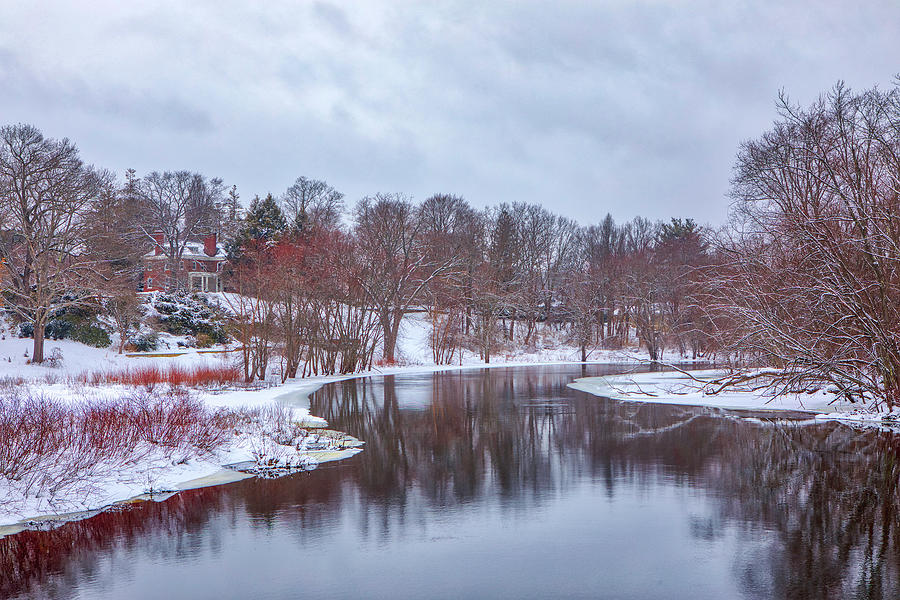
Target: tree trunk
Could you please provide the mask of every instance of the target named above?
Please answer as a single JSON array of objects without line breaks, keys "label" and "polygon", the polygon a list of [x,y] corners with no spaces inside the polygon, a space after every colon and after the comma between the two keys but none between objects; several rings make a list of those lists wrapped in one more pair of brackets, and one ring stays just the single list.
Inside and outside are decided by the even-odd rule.
[{"label": "tree trunk", "polygon": [[486,364],[490,364],[490,335],[489,331],[488,324],[489,319],[483,317],[482,324],[483,322],[482,333],[482,339],[484,360]]},{"label": "tree trunk", "polygon": [[399,329],[402,322],[403,314],[405,314],[401,312],[395,313],[392,325],[392,333],[393,347],[391,353],[391,361],[394,362],[395,358],[396,347],[399,337]]},{"label": "tree trunk", "polygon": [[32,363],[39,364],[44,361],[44,341],[45,327],[42,316],[35,319],[33,333],[33,351],[31,361]]},{"label": "tree trunk", "polygon": [[399,329],[399,318],[391,319],[388,312],[383,312],[380,318],[384,336],[383,358],[384,362],[390,364],[395,362],[395,356],[396,346]]}]

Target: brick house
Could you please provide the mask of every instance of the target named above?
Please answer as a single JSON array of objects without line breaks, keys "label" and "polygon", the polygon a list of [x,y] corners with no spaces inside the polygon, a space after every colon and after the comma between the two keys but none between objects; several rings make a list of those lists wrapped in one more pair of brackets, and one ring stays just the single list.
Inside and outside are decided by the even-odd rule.
[{"label": "brick house", "polygon": [[[181,261],[180,275],[185,279],[186,287],[189,291],[204,292],[217,292],[223,290],[223,278],[224,266],[227,261],[224,248],[217,243],[217,235],[213,233],[206,236],[200,242],[190,241],[185,246]],[[144,292],[165,291],[172,274],[171,266],[162,246],[165,242],[165,234],[159,233],[152,235],[155,242],[153,249],[142,257],[143,266],[142,287]]]}]

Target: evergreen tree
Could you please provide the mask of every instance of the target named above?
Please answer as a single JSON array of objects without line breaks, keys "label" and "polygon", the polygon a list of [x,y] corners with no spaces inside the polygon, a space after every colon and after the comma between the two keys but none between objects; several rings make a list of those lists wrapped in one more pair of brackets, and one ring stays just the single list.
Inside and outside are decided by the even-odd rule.
[{"label": "evergreen tree", "polygon": [[287,223],[283,213],[274,197],[270,193],[263,200],[256,196],[252,201],[250,207],[245,216],[240,231],[231,242],[227,244],[226,250],[230,258],[234,259],[239,258],[245,245],[250,241],[265,242],[277,239],[287,228]]},{"label": "evergreen tree", "polygon": [[268,194],[263,200],[255,197],[245,218],[244,228],[245,236],[250,239],[270,241],[277,238],[286,228],[287,224],[283,213],[272,194]]},{"label": "evergreen tree", "polygon": [[689,218],[685,219],[677,218],[672,218],[670,223],[661,222],[660,237],[660,243],[663,243],[697,237],[700,235],[700,228],[693,219]]},{"label": "evergreen tree", "polygon": [[243,226],[242,210],[240,202],[240,197],[235,184],[229,191],[220,208],[220,212],[222,216],[220,228],[220,235],[222,239],[230,243],[234,238],[240,234]]}]

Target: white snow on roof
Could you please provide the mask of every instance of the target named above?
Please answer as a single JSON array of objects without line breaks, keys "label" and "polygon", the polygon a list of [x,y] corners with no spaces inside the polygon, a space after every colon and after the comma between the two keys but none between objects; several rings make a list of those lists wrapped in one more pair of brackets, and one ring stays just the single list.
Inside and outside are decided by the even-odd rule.
[{"label": "white snow on roof", "polygon": [[[204,244],[202,243],[189,242],[185,247],[182,257],[184,259],[205,259],[216,258],[223,259],[225,256],[225,251],[224,246],[217,244],[216,249],[216,253],[212,256],[207,255],[204,250]],[[157,255],[154,248],[146,254],[144,256],[148,258],[156,256],[165,256],[161,254]]]}]

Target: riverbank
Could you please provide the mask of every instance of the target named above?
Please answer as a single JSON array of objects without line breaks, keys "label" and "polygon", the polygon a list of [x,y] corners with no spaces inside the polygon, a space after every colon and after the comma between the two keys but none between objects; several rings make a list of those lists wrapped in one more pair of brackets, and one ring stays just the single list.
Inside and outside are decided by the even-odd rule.
[{"label": "riverbank", "polygon": [[361,451],[362,442],[343,433],[326,429],[327,423],[302,407],[272,400],[276,388],[259,390],[195,391],[162,385],[153,390],[130,386],[93,386],[31,383],[0,390],[0,432],[4,445],[0,450],[0,535],[27,528],[45,528],[64,521],[81,518],[124,502],[165,499],[178,491],[239,480],[248,476],[272,477],[316,468],[320,463],[346,458]]},{"label": "riverbank", "polygon": [[726,374],[722,370],[704,370],[687,373],[674,371],[628,374],[616,376],[581,378],[570,384],[570,388],[596,395],[623,401],[708,407],[737,410],[806,412],[818,420],[833,420],[865,426],[894,426],[900,423],[900,412],[889,413],[874,406],[848,402],[825,388],[803,393],[788,393],[776,395],[761,386],[760,382],[747,383],[719,390],[720,386],[714,383]]}]

